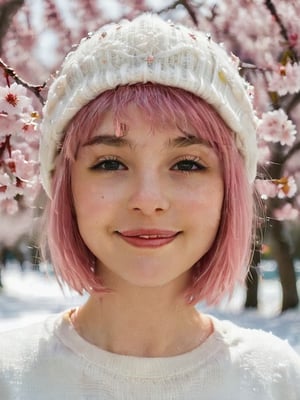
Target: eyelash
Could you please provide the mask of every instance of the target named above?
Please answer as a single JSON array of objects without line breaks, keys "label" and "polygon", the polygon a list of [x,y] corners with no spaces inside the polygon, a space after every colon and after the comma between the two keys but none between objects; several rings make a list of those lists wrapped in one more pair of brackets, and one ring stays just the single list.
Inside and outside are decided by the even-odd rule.
[{"label": "eyelash", "polygon": [[[195,156],[184,156],[183,158],[177,161],[171,169],[172,170],[178,171],[186,173],[199,172],[207,169],[207,167],[202,164],[200,158]],[[128,169],[123,163],[119,161],[117,157],[109,156],[104,158],[96,164],[89,169],[93,170],[97,170],[109,172],[115,171],[126,170]],[[178,165],[183,164],[184,162],[188,169],[182,169],[178,168]],[[116,168],[104,168],[105,165],[111,167],[113,163]],[[122,166],[122,168],[118,167]],[[177,168],[174,167],[177,166]]]},{"label": "eyelash", "polygon": [[114,165],[119,167],[121,165],[124,167],[120,170],[126,170],[127,168],[124,164],[119,161],[117,157],[111,156],[106,156],[108,157],[103,157],[98,163],[94,165],[89,169],[93,170],[108,171],[108,172],[113,171],[118,171],[121,169],[117,168],[104,168],[105,164],[107,167],[110,163],[110,167],[113,163]]},{"label": "eyelash", "polygon": [[109,164],[115,163],[116,166],[116,163],[119,167],[121,164],[124,168],[120,169],[122,170],[126,170],[127,169],[124,164],[120,162],[117,158],[118,157],[110,156],[106,156],[108,157],[103,157],[103,159],[89,169],[94,170],[107,171],[109,171],[107,172],[121,170],[118,168],[116,168],[108,169],[102,167],[106,165],[104,164]]},{"label": "eyelash", "polygon": [[184,169],[180,170],[180,169],[172,167],[172,170],[180,171],[186,173],[198,172],[203,171],[207,169],[207,167],[202,163],[200,158],[196,156],[184,156],[183,158],[176,162],[175,166],[181,163],[183,164],[184,162],[187,166],[187,164],[192,168],[188,169]]}]

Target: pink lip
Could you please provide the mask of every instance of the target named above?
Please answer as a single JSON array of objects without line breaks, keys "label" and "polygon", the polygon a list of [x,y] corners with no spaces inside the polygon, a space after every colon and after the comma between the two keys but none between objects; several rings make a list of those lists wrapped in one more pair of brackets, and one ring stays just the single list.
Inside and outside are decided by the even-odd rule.
[{"label": "pink lip", "polygon": [[165,230],[149,229],[138,229],[134,230],[130,230],[118,232],[119,236],[128,243],[136,247],[152,248],[159,247],[163,246],[173,241],[180,232],[176,231]]}]

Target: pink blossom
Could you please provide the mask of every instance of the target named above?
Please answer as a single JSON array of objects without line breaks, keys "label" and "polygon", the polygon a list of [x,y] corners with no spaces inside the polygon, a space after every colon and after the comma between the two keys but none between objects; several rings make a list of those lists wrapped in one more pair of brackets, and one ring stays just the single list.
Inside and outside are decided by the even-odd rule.
[{"label": "pink blossom", "polygon": [[300,89],[300,63],[288,63],[285,65],[279,65],[277,70],[267,75],[268,84],[268,88],[270,91],[277,92],[279,96],[283,96],[289,93],[292,94],[297,93]]},{"label": "pink blossom", "polygon": [[26,160],[31,160],[29,159],[35,160],[37,157],[37,153],[35,147],[28,143],[24,140],[14,140],[13,136],[12,138],[11,136],[11,143],[13,150],[19,150],[24,156]]},{"label": "pink blossom", "polygon": [[255,181],[255,185],[256,189],[261,196],[262,199],[265,199],[277,197],[282,199],[285,198],[290,198],[294,197],[297,192],[297,185],[294,177],[291,176],[287,177],[283,177],[279,179],[274,179],[266,180],[268,179],[262,180],[258,179]]},{"label": "pink blossom", "polygon": [[273,179],[272,182],[277,185],[278,191],[278,195],[277,193],[278,198],[287,198],[285,197],[292,198],[297,192],[297,185],[295,180],[294,177],[290,176],[288,177],[283,177],[279,179]]},{"label": "pink blossom", "polygon": [[38,143],[39,142],[40,134],[37,128],[39,127],[35,121],[36,118],[31,118],[29,119],[23,119],[22,122],[22,129],[21,134],[27,142],[32,143],[36,142]]},{"label": "pink blossom", "polygon": [[0,140],[6,136],[9,135],[16,135],[20,134],[24,125],[24,124],[25,123],[20,120],[18,120],[13,116],[2,113],[0,113]]},{"label": "pink blossom", "polygon": [[273,217],[276,219],[280,221],[287,220],[293,220],[297,219],[299,215],[299,211],[293,207],[290,203],[286,203],[282,208],[274,209],[273,212]]},{"label": "pink blossom", "polygon": [[[2,146],[0,174],[0,212],[11,215],[19,210],[19,202],[16,198],[17,195],[22,196],[22,205],[30,208],[40,185],[38,175],[38,164],[37,160],[38,150],[39,131],[37,129],[36,119],[38,118],[38,114],[31,111],[31,100],[22,95],[25,89],[18,90],[13,84],[9,93],[10,97],[6,97],[4,102],[3,100],[4,89],[0,87],[0,142]],[[11,110],[14,106],[15,110]]]},{"label": "pink blossom", "polygon": [[265,180],[257,179],[255,182],[255,186],[262,199],[275,198],[278,192],[278,190],[277,185],[272,182],[272,180]]},{"label": "pink blossom", "polygon": [[0,112],[5,113],[9,115],[18,115],[24,112],[32,111],[32,100],[26,96],[26,89],[22,86],[14,83],[9,87],[0,87]]},{"label": "pink blossom", "polygon": [[11,161],[15,162],[16,173],[15,171],[16,176],[22,180],[29,180],[33,178],[37,173],[37,168],[38,164],[36,161],[30,160],[26,160],[23,153],[19,150],[16,150],[12,151],[12,157]]},{"label": "pink blossom", "polygon": [[261,121],[258,127],[258,136],[267,142],[280,142],[281,145],[286,145],[290,146],[294,143],[296,136],[296,127],[290,119],[289,121],[287,114],[281,109],[278,110],[271,111],[262,114]]},{"label": "pink blossom", "polygon": [[29,115],[24,114],[21,116],[14,115],[2,113],[0,113],[0,140],[6,136],[18,136],[27,142],[39,142],[39,132],[37,128],[36,117],[32,117],[29,113]]}]

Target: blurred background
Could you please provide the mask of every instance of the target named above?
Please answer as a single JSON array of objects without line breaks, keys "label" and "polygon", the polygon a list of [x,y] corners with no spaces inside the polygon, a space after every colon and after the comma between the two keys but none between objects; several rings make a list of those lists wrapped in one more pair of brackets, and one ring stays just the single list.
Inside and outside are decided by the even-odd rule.
[{"label": "blurred background", "polygon": [[[258,173],[255,188],[259,205],[257,212],[259,221],[253,243],[254,256],[245,285],[238,286],[232,299],[225,299],[220,306],[207,311],[239,322],[245,326],[253,326],[269,330],[288,340],[300,352],[300,324],[299,301],[300,275],[300,159],[299,155],[300,145],[300,5],[300,1],[228,0],[169,1],[153,0],[0,0],[0,232],[0,330],[12,328],[81,302],[83,298],[65,289],[64,295],[56,283],[50,260],[41,262],[39,243],[43,230],[41,217],[46,199],[38,178],[39,123],[42,117],[42,108],[49,84],[67,52],[80,41],[81,37],[89,35],[101,25],[123,18],[130,19],[142,12],[155,11],[167,20],[184,23],[204,31],[233,54],[233,61],[251,84],[248,89],[259,118],[258,139],[260,153]],[[225,71],[219,71],[222,77]]]}]

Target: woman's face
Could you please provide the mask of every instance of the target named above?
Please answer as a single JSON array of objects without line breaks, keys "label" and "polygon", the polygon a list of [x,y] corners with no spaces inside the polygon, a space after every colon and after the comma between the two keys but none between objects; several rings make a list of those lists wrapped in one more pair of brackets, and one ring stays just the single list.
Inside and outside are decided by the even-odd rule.
[{"label": "woman's face", "polygon": [[116,137],[112,112],[105,113],[103,120],[91,139],[80,148],[71,172],[74,202],[80,234],[87,246],[97,258],[97,270],[104,280],[104,285],[112,288],[122,285],[145,287],[155,287],[167,285],[176,285],[187,282],[191,268],[210,248],[217,232],[221,215],[223,196],[223,183],[220,163],[217,156],[209,146],[194,136],[192,130],[188,133],[189,137],[174,125],[151,129],[144,115],[134,104],[130,104],[123,122],[127,128],[121,137]]}]

